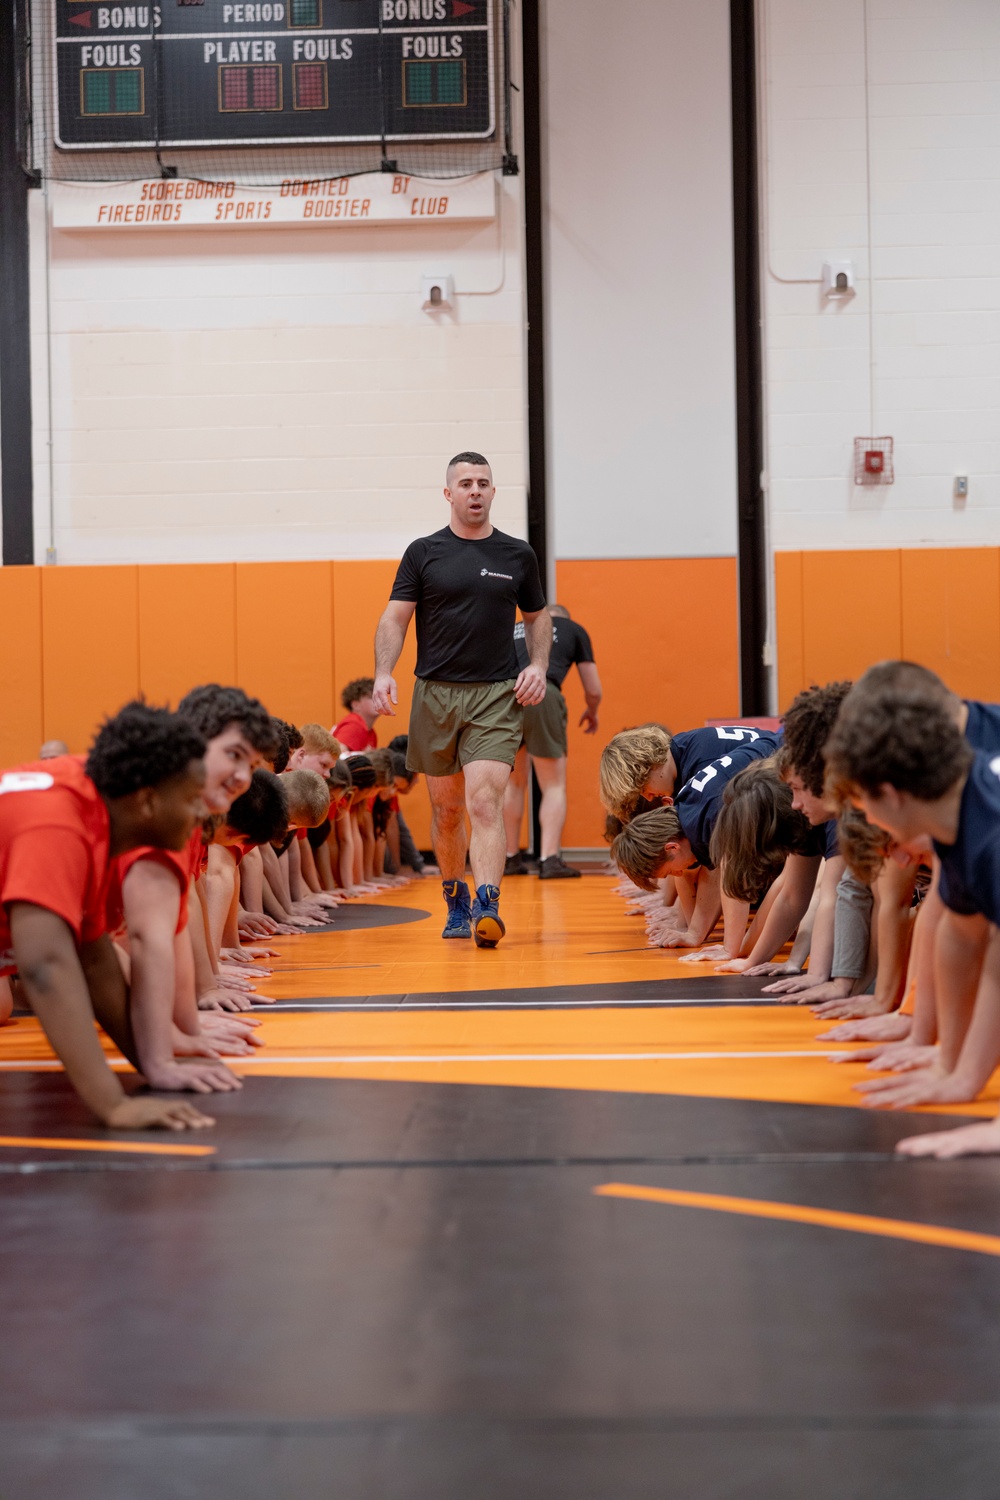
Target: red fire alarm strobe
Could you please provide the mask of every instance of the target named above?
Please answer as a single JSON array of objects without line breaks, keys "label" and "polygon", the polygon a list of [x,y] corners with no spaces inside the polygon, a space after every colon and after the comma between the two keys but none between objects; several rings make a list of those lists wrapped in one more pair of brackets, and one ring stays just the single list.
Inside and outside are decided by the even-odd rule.
[{"label": "red fire alarm strobe", "polygon": [[889,437],[859,437],[854,439],[854,480],[856,485],[883,485],[893,483],[893,439]]}]

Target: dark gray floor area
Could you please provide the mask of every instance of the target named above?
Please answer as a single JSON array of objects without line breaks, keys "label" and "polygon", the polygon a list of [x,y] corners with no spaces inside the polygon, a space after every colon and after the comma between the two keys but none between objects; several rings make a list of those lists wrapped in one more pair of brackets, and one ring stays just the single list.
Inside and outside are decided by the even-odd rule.
[{"label": "dark gray floor area", "polygon": [[[900,1164],[888,1154],[898,1136],[946,1121],[822,1108],[619,1094],[349,1081],[255,1079],[243,1095],[219,1101],[218,1156],[206,1164],[4,1151],[13,1168],[0,1181],[0,1495],[3,1500],[474,1500],[972,1500],[1000,1494],[1000,1258],[888,1239],[593,1195],[608,1180],[775,1200],[996,1233],[1000,1220],[1000,1161]],[[65,1081],[56,1074],[4,1079],[3,1133],[96,1135],[79,1109],[70,1124]]]}]

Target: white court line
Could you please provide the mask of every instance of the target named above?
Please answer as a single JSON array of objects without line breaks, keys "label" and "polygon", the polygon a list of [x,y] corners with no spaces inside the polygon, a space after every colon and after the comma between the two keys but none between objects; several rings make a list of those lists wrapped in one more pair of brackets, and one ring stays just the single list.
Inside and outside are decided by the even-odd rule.
[{"label": "white court line", "polygon": [[814,1050],[793,1051],[741,1052],[712,1051],[708,1052],[642,1052],[598,1054],[564,1053],[535,1053],[470,1054],[459,1051],[446,1054],[345,1054],[284,1057],[259,1056],[229,1059],[239,1066],[247,1066],[275,1064],[287,1065],[342,1064],[347,1065],[385,1063],[401,1064],[420,1063],[566,1062],[628,1062],[698,1060],[738,1060],[792,1058],[831,1058],[841,1054]]},{"label": "white court line", "polygon": [[549,1001],[535,999],[528,1001],[501,999],[480,1002],[438,1001],[422,1002],[418,995],[396,1003],[334,1002],[254,1002],[254,1008],[263,1012],[296,1011],[406,1012],[420,1010],[466,1010],[507,1008],[527,1012],[559,1008],[581,1009],[586,1008],[618,1009],[631,1007],[654,1008],[677,1006],[730,1006],[763,1002],[768,1005],[789,1004],[764,996],[702,998],[696,997],[682,997],[646,1000],[618,999]]},{"label": "white court line", "polygon": [[[620,1062],[818,1058],[829,1060],[851,1054],[813,1050],[789,1050],[785,1051],[758,1051],[640,1052],[609,1054],[546,1053],[528,1054],[513,1052],[498,1054],[468,1054],[458,1051],[446,1054],[360,1054],[228,1057],[224,1061],[239,1067],[282,1065],[311,1066],[317,1064],[341,1064],[346,1065],[373,1064],[530,1062]],[[56,1060],[0,1062],[0,1070],[62,1070],[62,1064]],[[112,1068],[122,1069],[131,1066],[121,1058],[108,1062]]]}]

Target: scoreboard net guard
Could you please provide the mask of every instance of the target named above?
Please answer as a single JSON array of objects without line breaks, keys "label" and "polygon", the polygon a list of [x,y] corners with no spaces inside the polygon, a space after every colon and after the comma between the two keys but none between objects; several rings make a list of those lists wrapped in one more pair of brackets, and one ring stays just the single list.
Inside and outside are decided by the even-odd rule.
[{"label": "scoreboard net guard", "polygon": [[105,4],[90,0],[55,0],[56,146],[65,151],[458,140],[485,141],[496,135],[496,0],[166,0],[142,4]]}]

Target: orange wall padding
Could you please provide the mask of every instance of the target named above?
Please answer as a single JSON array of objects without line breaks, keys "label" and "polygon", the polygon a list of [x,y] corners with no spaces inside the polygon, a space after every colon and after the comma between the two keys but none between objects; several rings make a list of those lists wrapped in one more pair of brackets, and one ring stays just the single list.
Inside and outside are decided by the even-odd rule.
[{"label": "orange wall padding", "polygon": [[557,600],[589,631],[604,690],[598,735],[588,737],[577,725],[585,706],[578,674],[574,668],[564,687],[569,708],[568,815],[563,840],[565,848],[587,848],[601,845],[604,819],[598,796],[598,766],[602,747],[618,729],[656,719],[675,731],[702,725],[707,718],[735,716],[739,713],[738,599],[736,561],[732,558],[577,560],[556,563]]},{"label": "orange wall padding", "polygon": [[1000,701],[1000,548],[971,548],[777,553],[775,561],[779,704],[783,711],[798,691],[813,683],[855,678],[880,659],[901,656],[924,663],[963,696]]},{"label": "orange wall padding", "polygon": [[[101,718],[141,691],[154,703],[175,702],[192,686],[207,681],[235,682],[263,700],[272,712],[299,724],[312,719],[330,727],[341,714],[338,692],[350,678],[372,673],[374,628],[389,593],[396,563],[321,561],[196,565],[0,568],[0,685],[5,710],[0,718],[0,766],[35,758],[43,739],[63,738],[74,752],[85,751]],[[398,670],[401,692],[399,719],[378,724],[381,744],[406,727],[416,648],[409,640]],[[419,846],[429,846],[429,805],[422,785],[406,800],[406,814]]]}]

